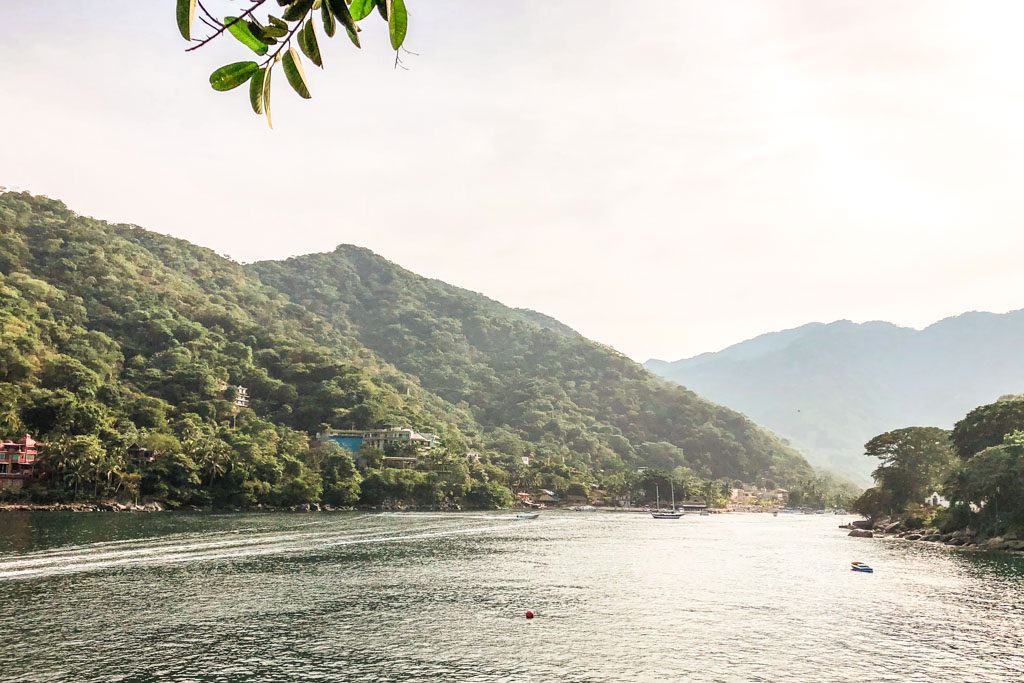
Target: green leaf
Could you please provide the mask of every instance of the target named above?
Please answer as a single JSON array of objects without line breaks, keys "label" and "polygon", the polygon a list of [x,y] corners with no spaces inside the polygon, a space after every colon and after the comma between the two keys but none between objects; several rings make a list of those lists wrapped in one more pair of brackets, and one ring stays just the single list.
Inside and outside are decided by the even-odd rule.
[{"label": "green leaf", "polygon": [[323,66],[312,17],[306,23],[304,27],[299,34],[299,46],[303,53],[316,65],[322,68]]},{"label": "green leaf", "polygon": [[272,123],[270,105],[270,86],[272,70],[272,66],[268,66],[264,77],[262,97],[263,101],[263,110],[267,117],[268,127],[272,128]]},{"label": "green leaf", "polygon": [[263,113],[263,98],[264,82],[267,72],[267,68],[261,68],[253,75],[250,81],[250,87],[249,94],[251,106],[254,112],[258,115]]},{"label": "green leaf", "polygon": [[276,28],[282,30],[287,31],[288,27],[288,23],[273,15],[269,15],[268,19],[271,25]]},{"label": "green leaf", "polygon": [[286,77],[289,83],[298,95],[306,99],[311,98],[306,78],[299,55],[294,48],[289,48],[283,59],[283,66]]},{"label": "green leaf", "polygon": [[176,18],[179,31],[184,39],[190,41],[191,39],[191,29],[195,18],[196,0],[177,0],[176,11]]},{"label": "green leaf", "polygon": [[241,85],[251,78],[255,72],[259,70],[258,64],[253,61],[246,61],[226,65],[221,67],[212,73],[209,79],[212,87],[218,91],[225,91],[230,90]]},{"label": "green leaf", "polygon": [[350,40],[357,48],[361,48],[358,33],[361,30],[357,24],[354,31],[347,26],[346,27],[346,31],[348,36]]},{"label": "green leaf", "polygon": [[352,17],[356,22],[368,16],[375,6],[375,0],[352,0],[348,8],[350,11]]},{"label": "green leaf", "polygon": [[403,43],[407,32],[407,12],[404,0],[387,0],[388,8],[388,20],[390,40],[393,49],[398,50]]},{"label": "green leaf", "polygon": [[388,5],[387,0],[376,0],[376,7],[382,18],[386,21],[388,20]]},{"label": "green leaf", "polygon": [[325,33],[329,37],[334,37],[336,30],[336,23],[334,15],[329,6],[331,4],[329,0],[321,6],[322,14],[322,21]]},{"label": "green leaf", "polygon": [[282,15],[286,21],[296,21],[302,19],[310,10],[314,0],[295,0],[295,2],[285,9]]},{"label": "green leaf", "polygon": [[237,39],[252,50],[259,55],[267,54],[268,46],[256,37],[245,22],[240,20],[236,17],[228,16],[223,20],[229,32]]},{"label": "green leaf", "polygon": [[345,27],[353,43],[359,48],[359,41],[357,35],[359,29],[349,9],[344,0],[327,0],[332,12],[342,23]]}]

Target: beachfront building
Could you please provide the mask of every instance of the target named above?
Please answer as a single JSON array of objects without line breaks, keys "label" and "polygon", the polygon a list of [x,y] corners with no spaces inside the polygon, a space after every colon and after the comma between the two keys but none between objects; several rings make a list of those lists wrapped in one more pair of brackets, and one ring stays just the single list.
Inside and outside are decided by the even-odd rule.
[{"label": "beachfront building", "polygon": [[926,498],[925,505],[932,507],[941,507],[948,508],[950,505],[950,501],[935,490],[931,495]]},{"label": "beachfront building", "polygon": [[20,486],[24,480],[33,476],[35,464],[41,455],[41,449],[45,447],[43,443],[35,441],[30,435],[26,434],[20,439],[13,441],[3,440],[0,444],[0,486]]}]

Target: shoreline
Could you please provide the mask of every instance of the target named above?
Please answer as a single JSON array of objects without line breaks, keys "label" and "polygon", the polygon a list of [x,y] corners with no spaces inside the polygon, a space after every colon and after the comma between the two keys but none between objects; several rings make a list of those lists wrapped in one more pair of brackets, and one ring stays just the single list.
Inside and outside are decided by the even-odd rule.
[{"label": "shoreline", "polygon": [[886,521],[872,524],[869,520],[857,520],[848,524],[840,525],[840,529],[849,530],[848,536],[858,538],[884,539],[931,543],[969,552],[1003,552],[1018,555],[1024,554],[1024,538],[1013,532],[999,536],[985,537],[969,529],[961,529],[951,532],[942,532],[935,528],[926,527],[918,528],[909,528],[899,521]]}]

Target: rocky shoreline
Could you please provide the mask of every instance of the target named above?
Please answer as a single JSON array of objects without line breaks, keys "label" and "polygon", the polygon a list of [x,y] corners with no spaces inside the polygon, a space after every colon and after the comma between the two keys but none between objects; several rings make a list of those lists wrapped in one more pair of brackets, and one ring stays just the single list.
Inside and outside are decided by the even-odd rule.
[{"label": "rocky shoreline", "polygon": [[980,551],[1001,551],[1013,553],[1024,553],[1024,539],[1015,533],[1008,533],[1002,536],[987,538],[982,537],[976,532],[970,529],[962,529],[952,532],[944,533],[937,529],[926,527],[919,528],[908,526],[905,522],[896,520],[882,520],[874,522],[867,520],[857,520],[849,524],[839,526],[843,529],[850,529],[848,536],[864,538],[895,538],[904,540],[943,544],[967,550]]}]

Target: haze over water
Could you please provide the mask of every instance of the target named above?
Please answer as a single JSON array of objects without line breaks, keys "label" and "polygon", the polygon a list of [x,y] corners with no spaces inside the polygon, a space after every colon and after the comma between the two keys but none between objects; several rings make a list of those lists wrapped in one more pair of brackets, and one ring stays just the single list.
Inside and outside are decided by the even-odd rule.
[{"label": "haze over water", "polygon": [[[508,514],[143,515],[10,513],[0,543],[0,624],[6,644],[0,651],[0,679],[7,681],[134,681],[545,680],[580,681],[658,680],[745,681],[1004,681],[1024,679],[1024,557],[974,555],[927,544],[847,538],[833,516],[726,515],[661,521],[634,514],[546,512],[535,522],[516,521]],[[873,576],[849,572],[850,560],[866,561],[877,569]],[[523,618],[526,608],[538,612],[533,622]]]}]

